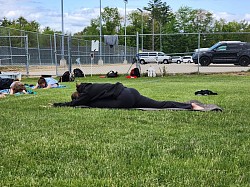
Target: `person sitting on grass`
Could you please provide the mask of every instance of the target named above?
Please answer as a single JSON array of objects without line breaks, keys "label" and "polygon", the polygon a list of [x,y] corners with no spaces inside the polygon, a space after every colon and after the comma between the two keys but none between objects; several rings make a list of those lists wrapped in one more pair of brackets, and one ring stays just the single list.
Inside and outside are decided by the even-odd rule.
[{"label": "person sitting on grass", "polygon": [[20,93],[27,94],[27,92],[26,88],[24,84],[18,80],[15,80],[10,86],[10,95],[17,94],[15,93]]},{"label": "person sitting on grass", "polygon": [[51,77],[45,77],[47,78],[41,77],[38,79],[38,82],[34,88],[32,89],[42,88],[44,89],[55,88],[59,86],[58,81]]},{"label": "person sitting on grass", "polygon": [[150,98],[144,96],[139,93],[136,89],[124,87],[121,83],[117,82],[116,84],[105,83],[101,84],[95,83],[82,83],[76,86],[76,92],[73,93],[71,97],[72,101],[63,103],[55,103],[52,105],[57,107],[66,106],[70,106],[72,107],[77,106],[81,106],[83,105],[96,108],[156,108],[160,109],[165,108],[175,108],[195,110],[203,110],[204,108],[200,106],[195,103],[184,103],[172,101],[157,101]]}]

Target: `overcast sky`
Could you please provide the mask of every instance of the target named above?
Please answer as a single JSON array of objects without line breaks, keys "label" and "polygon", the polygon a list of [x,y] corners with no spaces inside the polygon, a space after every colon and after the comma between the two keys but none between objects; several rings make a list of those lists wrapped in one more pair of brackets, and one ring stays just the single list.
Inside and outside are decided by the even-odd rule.
[{"label": "overcast sky", "polygon": [[[30,21],[36,20],[41,26],[41,28],[48,26],[57,31],[61,31],[61,0],[0,0],[0,21],[4,17],[11,20],[16,19],[21,16]],[[233,0],[162,0],[162,2],[166,2],[171,7],[173,11],[177,11],[182,6],[188,6],[194,9],[199,8],[207,10],[213,13],[216,18],[222,18],[228,21],[237,20],[235,21],[245,20],[250,22],[250,0],[241,0],[237,1]],[[65,32],[69,32],[73,33],[81,31],[90,24],[90,19],[99,17],[100,5],[100,0],[63,0],[64,10],[64,26]],[[102,8],[109,6],[118,8],[122,16],[124,16],[125,5],[123,0],[101,0]],[[128,0],[127,6],[127,12],[138,8],[142,8],[148,5],[149,0]]]}]

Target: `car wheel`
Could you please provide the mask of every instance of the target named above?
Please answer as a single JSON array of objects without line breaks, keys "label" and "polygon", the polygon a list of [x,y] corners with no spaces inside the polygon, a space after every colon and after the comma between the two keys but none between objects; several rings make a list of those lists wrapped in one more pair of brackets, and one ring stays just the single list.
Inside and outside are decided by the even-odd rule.
[{"label": "car wheel", "polygon": [[163,62],[164,64],[168,64],[169,63],[167,59],[164,59]]},{"label": "car wheel", "polygon": [[200,65],[203,66],[207,66],[211,63],[209,58],[207,57],[201,57],[200,60]]},{"label": "car wheel", "polygon": [[190,59],[189,61],[188,59],[188,63],[191,63]]},{"label": "car wheel", "polygon": [[177,62],[177,64],[180,64],[181,63],[178,59]]},{"label": "car wheel", "polygon": [[241,66],[248,66],[250,63],[250,58],[246,56],[242,56],[239,60],[240,67]]},{"label": "car wheel", "polygon": [[140,64],[146,64],[145,60],[140,60]]}]

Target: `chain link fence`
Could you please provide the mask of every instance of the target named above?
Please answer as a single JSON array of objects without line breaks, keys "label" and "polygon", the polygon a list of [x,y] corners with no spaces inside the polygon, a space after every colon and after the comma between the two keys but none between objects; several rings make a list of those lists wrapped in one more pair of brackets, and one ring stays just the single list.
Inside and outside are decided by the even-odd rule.
[{"label": "chain link fence", "polygon": [[[75,68],[81,68],[86,75],[99,74],[105,74],[111,70],[117,71],[121,74],[129,73],[130,69],[134,66],[139,66],[134,64],[134,59],[139,50],[148,51],[161,51],[171,56],[181,56],[192,55],[195,49],[202,48],[207,48],[220,41],[233,40],[250,42],[250,33],[236,32],[238,33],[184,33],[162,34],[146,34],[110,36],[101,36],[101,41],[99,51],[92,51],[92,41],[100,41],[100,36],[92,36],[72,37],[68,35],[63,36],[58,34],[49,35],[2,27],[0,27],[0,67],[7,67],[12,66],[20,68],[21,74],[39,76],[42,74],[57,75],[61,75],[67,70],[71,71]],[[248,67],[226,66],[219,66],[201,67],[195,64],[177,64],[174,63],[170,64],[152,64],[140,65],[141,71],[146,72],[149,66],[153,66],[159,74],[164,69],[169,73],[182,73],[205,72],[243,71],[248,70]],[[112,39],[118,39],[114,42],[107,41],[108,37]]]}]

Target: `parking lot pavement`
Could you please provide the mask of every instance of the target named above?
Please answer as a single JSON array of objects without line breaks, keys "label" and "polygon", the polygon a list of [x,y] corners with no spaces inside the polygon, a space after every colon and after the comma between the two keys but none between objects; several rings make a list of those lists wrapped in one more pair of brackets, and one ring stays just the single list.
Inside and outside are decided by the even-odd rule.
[{"label": "parking lot pavement", "polygon": [[[163,68],[164,65],[166,68],[167,73],[192,73],[197,72],[206,73],[210,73],[229,72],[237,72],[246,71],[250,69],[250,67],[235,66],[230,64],[221,65],[215,64],[217,65],[212,65],[204,67],[205,66],[199,66],[196,64],[190,63],[192,64],[161,64],[157,65],[155,64],[151,64],[151,66],[155,68],[155,69],[159,74],[160,70],[158,69]],[[149,68],[150,64],[145,64],[147,65],[141,65],[141,68],[143,71],[144,72]]]},{"label": "parking lot pavement", "polygon": [[[183,63],[181,64],[150,64],[140,65],[141,71],[142,73],[146,73],[148,68],[150,67],[150,66],[154,68],[158,74],[162,71],[163,67],[165,67],[166,71],[169,74],[182,73],[192,73],[196,72],[205,73],[209,73],[232,72],[236,72],[247,71],[250,69],[250,65],[249,67],[236,66],[227,64],[223,65],[217,65],[219,64],[214,65],[212,64],[208,66],[199,66],[196,64],[192,64],[194,63],[188,64]],[[80,67],[78,66],[73,66],[72,69],[77,68],[79,68],[83,70],[83,71],[86,75],[97,74],[105,74],[112,70],[117,71],[119,75],[120,74],[129,74],[131,69],[137,66],[134,65],[136,64],[130,65],[132,64],[110,64],[106,65],[97,65],[89,66],[91,65],[86,66],[84,65]],[[67,71],[67,67],[59,67],[56,72],[56,68],[55,66],[49,67],[44,66],[41,68],[30,68],[29,73],[30,76],[39,76],[44,74],[48,75],[52,75],[55,76],[56,74],[61,75],[66,71]],[[21,71],[22,75],[26,75],[26,71]]]}]

